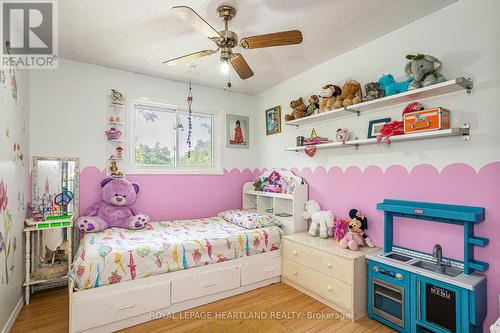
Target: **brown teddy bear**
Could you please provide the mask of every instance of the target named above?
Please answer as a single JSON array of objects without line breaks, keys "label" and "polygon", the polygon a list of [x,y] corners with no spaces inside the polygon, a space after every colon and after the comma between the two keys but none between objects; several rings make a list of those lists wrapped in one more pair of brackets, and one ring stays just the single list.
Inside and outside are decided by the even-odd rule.
[{"label": "brown teddy bear", "polygon": [[309,103],[308,107],[307,105],[306,116],[314,115],[312,114],[317,114],[319,109],[319,99],[318,95],[311,95],[308,101]]},{"label": "brown teddy bear", "polygon": [[292,107],[292,112],[289,114],[285,115],[285,121],[290,121],[292,120],[301,118],[306,116],[306,106],[303,101],[302,97],[299,98],[299,99],[291,101],[290,104],[291,109]]},{"label": "brown teddy bear", "polygon": [[362,92],[361,85],[357,81],[353,80],[347,80],[342,88],[342,95],[337,98],[335,104],[334,102],[333,108],[336,109],[340,108],[354,104],[360,103],[362,100]]},{"label": "brown teddy bear", "polygon": [[328,111],[333,109],[333,106],[338,97],[338,96],[342,94],[342,89],[335,85],[330,84],[323,86],[319,94],[322,98],[319,109],[318,108],[317,113],[320,113]]}]

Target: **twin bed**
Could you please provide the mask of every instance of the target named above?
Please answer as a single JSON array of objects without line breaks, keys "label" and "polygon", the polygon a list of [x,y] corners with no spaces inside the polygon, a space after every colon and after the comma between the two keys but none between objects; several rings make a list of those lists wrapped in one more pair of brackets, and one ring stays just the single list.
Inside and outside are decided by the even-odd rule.
[{"label": "twin bed", "polygon": [[98,233],[85,235],[75,256],[69,287],[70,299],[70,332],[108,332],[127,327],[170,314],[281,281],[281,265],[280,250],[283,234],[281,228],[272,225],[253,229],[244,228],[218,217],[180,221],[153,222],[144,230],[136,231],[114,228]]}]

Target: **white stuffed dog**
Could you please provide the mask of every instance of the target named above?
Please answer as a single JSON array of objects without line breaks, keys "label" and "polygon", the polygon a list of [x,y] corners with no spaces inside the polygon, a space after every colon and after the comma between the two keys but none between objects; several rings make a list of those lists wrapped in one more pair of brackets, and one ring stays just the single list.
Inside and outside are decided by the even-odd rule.
[{"label": "white stuffed dog", "polygon": [[318,230],[320,238],[327,238],[333,236],[333,232],[334,216],[331,211],[322,211],[318,203],[314,200],[309,200],[305,205],[305,210],[303,214],[303,218],[307,220],[311,218],[311,222],[309,230],[309,235],[314,237],[318,235]]}]

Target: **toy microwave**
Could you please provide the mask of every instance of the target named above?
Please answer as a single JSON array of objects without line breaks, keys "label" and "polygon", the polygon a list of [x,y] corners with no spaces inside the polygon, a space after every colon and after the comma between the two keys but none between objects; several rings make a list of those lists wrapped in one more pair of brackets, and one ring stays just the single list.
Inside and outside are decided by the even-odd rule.
[{"label": "toy microwave", "polygon": [[450,129],[450,114],[449,110],[439,107],[430,109],[412,112],[408,113],[403,116],[404,124],[404,133],[408,133],[446,129]]}]

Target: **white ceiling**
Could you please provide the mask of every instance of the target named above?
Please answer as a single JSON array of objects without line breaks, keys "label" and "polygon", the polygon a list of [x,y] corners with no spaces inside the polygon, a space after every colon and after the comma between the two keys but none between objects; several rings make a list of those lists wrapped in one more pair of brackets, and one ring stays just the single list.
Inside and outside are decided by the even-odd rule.
[{"label": "white ceiling", "polygon": [[170,9],[173,5],[186,5],[191,7],[217,29],[223,30],[222,23],[216,15],[216,8],[222,4],[231,4],[239,11],[230,24],[230,29],[242,37],[258,34],[295,29],[302,30],[304,42],[300,45],[250,50],[239,49],[255,73],[255,77],[242,81],[232,72],[232,90],[252,94],[259,92],[321,63],[451,4],[456,0],[243,0],[104,0],[59,0],[59,52],[61,57],[166,78],[185,81],[191,80],[195,83],[212,87],[222,88],[228,79],[220,72],[218,55],[214,55],[193,61],[198,66],[192,74],[187,63],[173,67],[160,64],[165,60],[200,50],[213,48],[214,44],[175,15]]}]

